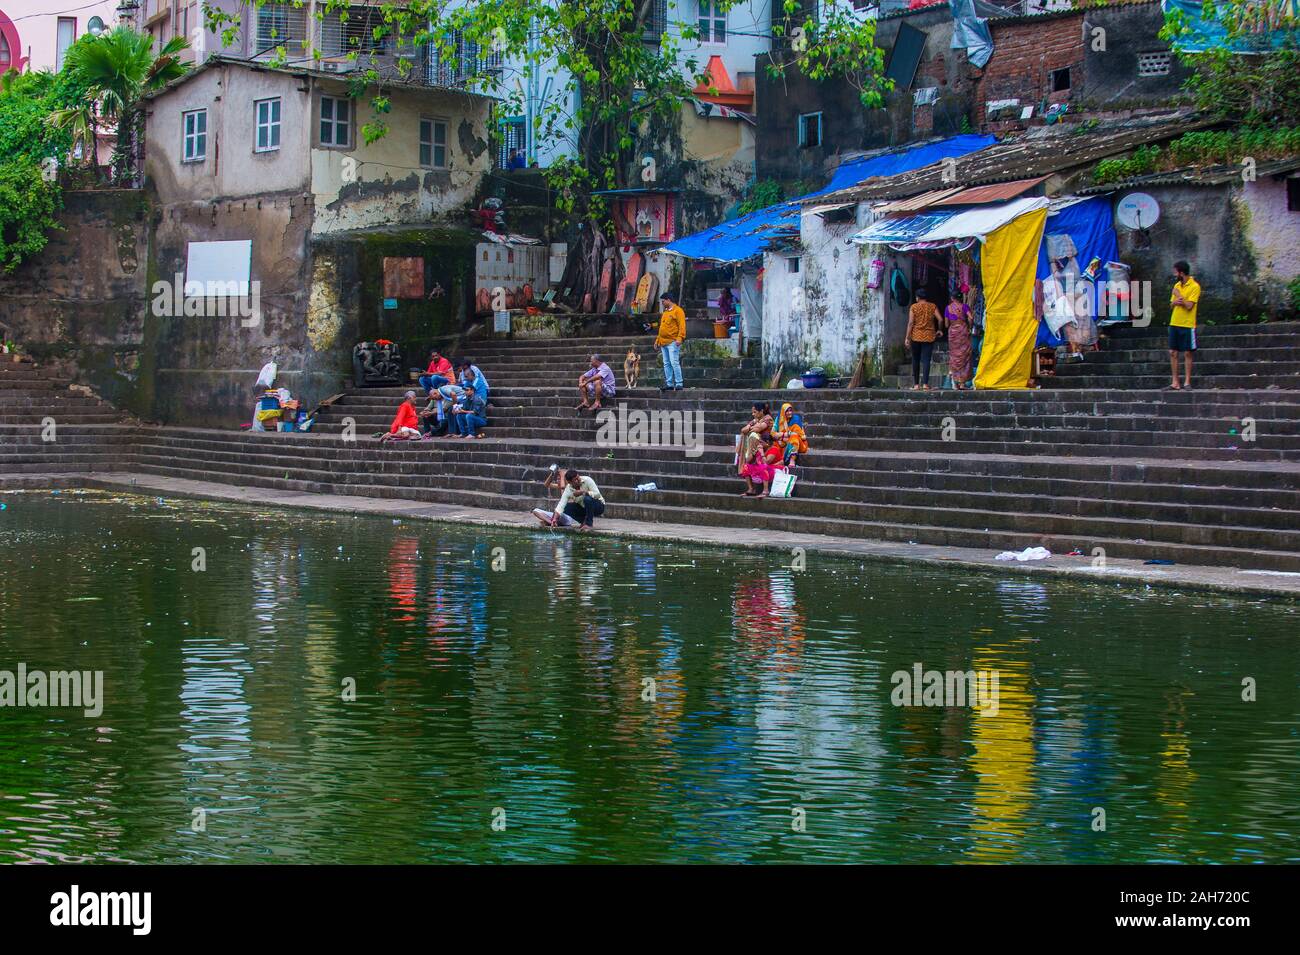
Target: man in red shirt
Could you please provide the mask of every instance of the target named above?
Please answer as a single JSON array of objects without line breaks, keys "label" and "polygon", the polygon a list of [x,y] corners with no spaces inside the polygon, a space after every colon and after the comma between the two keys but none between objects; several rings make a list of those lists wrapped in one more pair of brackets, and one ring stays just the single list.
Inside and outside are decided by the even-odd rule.
[{"label": "man in red shirt", "polygon": [[426,374],[419,377],[419,385],[431,398],[437,389],[451,381],[453,373],[452,364],[437,349],[433,349],[430,354],[430,361]]},{"label": "man in red shirt", "polygon": [[411,440],[420,438],[417,414],[415,408],[416,395],[414,391],[408,391],[393,420],[389,432],[380,437],[381,443],[396,440]]}]

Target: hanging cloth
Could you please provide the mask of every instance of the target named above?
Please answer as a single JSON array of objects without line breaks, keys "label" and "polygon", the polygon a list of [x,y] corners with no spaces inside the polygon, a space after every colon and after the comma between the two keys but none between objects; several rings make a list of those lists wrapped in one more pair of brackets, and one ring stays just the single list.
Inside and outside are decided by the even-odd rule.
[{"label": "hanging cloth", "polygon": [[981,263],[982,283],[986,300],[985,335],[975,384],[980,389],[1006,389],[1027,387],[1031,369],[1031,356],[1037,334],[1038,324],[1035,318],[1033,297],[1037,260],[1047,214],[1047,208],[1040,208],[1019,217],[990,233],[984,245]]}]

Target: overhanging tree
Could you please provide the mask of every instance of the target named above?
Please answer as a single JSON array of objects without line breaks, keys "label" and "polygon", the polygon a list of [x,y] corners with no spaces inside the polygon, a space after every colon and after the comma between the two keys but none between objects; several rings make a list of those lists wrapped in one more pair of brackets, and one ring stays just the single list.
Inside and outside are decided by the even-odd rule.
[{"label": "overhanging tree", "polygon": [[[412,68],[410,60],[383,56],[394,51],[430,49],[443,59],[464,58],[466,49],[489,51],[533,74],[553,77],[551,93],[534,113],[534,133],[540,140],[569,142],[572,155],[549,164],[544,173],[561,209],[571,214],[579,230],[566,282],[577,294],[593,289],[615,229],[599,191],[641,185],[638,143],[676,125],[697,84],[705,78],[704,65],[682,45],[699,37],[695,0],[487,0],[454,4],[441,0],[409,0],[350,10],[346,0],[322,0],[316,6],[318,20],[332,15],[351,25],[348,55],[357,61],[355,94],[364,88],[381,118],[387,108],[385,85]],[[882,77],[884,55],[874,44],[875,22],[854,11],[850,0],[823,0],[817,5],[784,0],[769,25],[754,25],[773,38],[767,69],[776,76],[795,69],[814,79],[851,83],[865,107],[879,106],[888,83]],[[303,10],[303,0],[250,0],[232,14],[208,9],[208,24],[228,44],[234,41],[241,18],[266,8]],[[482,73],[476,78],[480,89],[503,97],[505,109],[518,112],[522,96],[513,77]],[[284,63],[300,62],[288,36],[265,60]],[[369,140],[385,134],[382,118],[362,130]],[[730,10],[735,0],[716,0],[718,9]]]}]

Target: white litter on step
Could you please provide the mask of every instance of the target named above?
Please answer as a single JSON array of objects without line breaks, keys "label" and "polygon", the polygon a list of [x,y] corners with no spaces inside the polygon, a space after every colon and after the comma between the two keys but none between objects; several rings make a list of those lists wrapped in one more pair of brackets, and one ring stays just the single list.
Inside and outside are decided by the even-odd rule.
[{"label": "white litter on step", "polygon": [[652,482],[648,482],[646,483],[637,485],[634,490],[639,493],[656,491],[658,489],[656,483]]},{"label": "white litter on step", "polygon": [[995,559],[1001,561],[1015,560],[1021,562],[1046,559],[1052,556],[1051,552],[1045,548],[1040,546],[1027,548],[1021,552],[1007,551],[998,554]]}]

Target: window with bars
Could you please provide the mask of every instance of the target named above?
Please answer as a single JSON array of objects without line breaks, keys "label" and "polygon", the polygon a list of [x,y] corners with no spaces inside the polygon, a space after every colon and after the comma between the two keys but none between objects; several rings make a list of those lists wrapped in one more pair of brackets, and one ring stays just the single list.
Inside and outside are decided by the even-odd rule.
[{"label": "window with bars", "polygon": [[445,54],[435,43],[427,46],[426,65],[426,80],[429,84],[448,87],[464,85],[478,79],[498,77],[502,68],[502,56],[500,51],[492,49],[482,50],[479,44],[465,39],[461,31],[455,31],[451,39],[451,49]]},{"label": "window with bars", "polygon": [[1138,77],[1152,77],[1169,75],[1171,70],[1172,55],[1171,51],[1151,51],[1138,54]]},{"label": "window with bars", "polygon": [[653,0],[643,27],[643,39],[658,40],[664,33],[667,27],[668,18],[667,9],[667,0]]},{"label": "window with bars", "polygon": [[419,165],[426,168],[443,169],[448,168],[447,155],[447,124],[443,119],[421,118],[419,126]]},{"label": "window with bars", "polygon": [[524,119],[513,119],[500,121],[501,141],[497,158],[497,167],[501,169],[509,169],[511,154],[518,150],[526,154],[527,147],[525,123]]},{"label": "window with bars", "polygon": [[381,10],[374,7],[350,7],[345,21],[341,11],[326,14],[320,26],[320,52],[326,56],[338,56],[355,52],[373,54],[390,53],[395,49],[395,40],[389,31],[377,40],[374,35],[376,28],[385,27],[391,32],[391,25],[386,25]]},{"label": "window with bars", "polygon": [[183,150],[182,161],[187,163],[194,162],[202,162],[206,156],[206,141],[207,109],[182,112],[183,138]]},{"label": "window with bars", "polygon": [[324,146],[346,147],[351,145],[350,134],[352,123],[351,103],[348,99],[326,96],[322,96],[320,102],[319,132],[320,144]]},{"label": "window with bars", "polygon": [[699,37],[700,43],[709,43],[720,44],[726,42],[727,30],[727,13],[715,0],[698,0],[698,17]]},{"label": "window with bars", "polygon": [[269,4],[257,11],[256,34],[254,45],[254,56],[284,46],[289,53],[300,50],[307,45],[307,10]]}]

